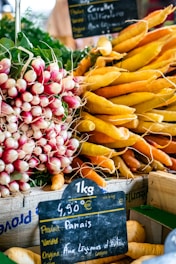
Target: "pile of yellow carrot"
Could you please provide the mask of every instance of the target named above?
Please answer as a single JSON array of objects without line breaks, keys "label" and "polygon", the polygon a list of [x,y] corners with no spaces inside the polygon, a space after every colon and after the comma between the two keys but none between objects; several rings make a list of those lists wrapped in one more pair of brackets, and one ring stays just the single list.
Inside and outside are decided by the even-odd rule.
[{"label": "pile of yellow carrot", "polygon": [[82,97],[85,102],[75,127],[77,129],[80,141],[80,147],[78,155],[73,161],[73,168],[78,168],[81,175],[95,180],[101,187],[106,185],[105,177],[120,177],[131,178],[135,177],[136,173],[147,173],[153,170],[176,170],[176,91],[176,25],[164,25],[167,16],[175,11],[176,7],[170,5],[162,9],[153,12],[142,19],[128,26],[112,39],[105,36],[100,36],[96,46],[91,48],[90,52],[81,60],[79,65],[74,71],[74,76],[83,76],[82,89]]}]

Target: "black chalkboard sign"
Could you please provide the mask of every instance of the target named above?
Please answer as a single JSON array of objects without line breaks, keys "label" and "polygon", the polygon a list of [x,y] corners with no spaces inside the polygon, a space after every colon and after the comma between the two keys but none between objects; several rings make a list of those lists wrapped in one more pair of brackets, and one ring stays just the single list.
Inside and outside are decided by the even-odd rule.
[{"label": "black chalkboard sign", "polygon": [[78,39],[76,38],[81,38],[106,34],[110,34],[119,32],[120,30],[128,25],[128,20],[133,20],[138,18],[137,1],[135,0],[110,0],[106,1],[102,0],[68,0],[69,6],[69,10],[71,21],[73,38]]},{"label": "black chalkboard sign", "polygon": [[126,197],[123,191],[108,193],[104,192],[93,182],[87,179],[77,179],[68,185],[63,194],[62,199],[44,202],[40,202],[38,206],[39,214],[40,243],[41,249],[42,264],[50,263],[55,264],[68,264],[94,259],[126,253],[128,249],[126,225],[126,210],[125,205]]}]

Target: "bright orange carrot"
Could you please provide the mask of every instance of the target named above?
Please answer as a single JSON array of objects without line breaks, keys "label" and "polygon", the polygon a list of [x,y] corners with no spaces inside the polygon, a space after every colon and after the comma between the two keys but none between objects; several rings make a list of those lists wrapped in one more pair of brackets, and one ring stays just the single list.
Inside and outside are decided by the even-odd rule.
[{"label": "bright orange carrot", "polygon": [[105,156],[92,156],[86,155],[86,158],[88,158],[92,164],[100,167],[101,168],[105,171],[111,174],[115,172],[116,168],[115,167],[114,161],[110,158]]},{"label": "bright orange carrot", "polygon": [[99,89],[95,91],[95,94],[102,96],[106,98],[112,98],[117,96],[122,95],[133,92],[145,92],[149,90],[146,88],[151,82],[151,80],[143,80],[141,81],[136,81],[128,83],[125,83],[117,85],[108,86],[100,88]]},{"label": "bright orange carrot", "polygon": [[113,138],[112,138],[109,136],[105,134],[94,130],[92,133],[89,133],[89,137],[88,141],[94,143],[98,144],[111,143],[117,141]]},{"label": "bright orange carrot", "polygon": [[122,157],[127,166],[133,171],[137,171],[138,168],[140,168],[140,163],[136,158],[133,150],[131,149],[127,149],[126,152],[125,151],[122,155]]},{"label": "bright orange carrot", "polygon": [[144,138],[151,144],[158,148],[162,149],[163,151],[167,153],[171,153],[175,154],[176,152],[176,141],[172,140],[173,139],[166,136],[160,135],[146,135]]},{"label": "bright orange carrot", "polygon": [[91,67],[92,62],[91,61],[91,57],[89,53],[88,55],[83,58],[79,63],[77,67],[74,71],[74,73],[73,71],[74,76],[83,76],[86,71]]},{"label": "bright orange carrot", "polygon": [[168,155],[163,151],[149,144],[144,138],[140,137],[139,138],[139,139],[132,147],[138,151],[142,154],[146,155],[150,160],[154,160],[153,159],[160,161],[163,164],[167,166],[171,166],[172,164],[172,162],[170,156]]},{"label": "bright orange carrot", "polygon": [[64,174],[62,173],[57,173],[59,174],[55,174],[51,176],[51,190],[55,191],[56,190],[60,190],[63,186],[65,181],[64,176]]},{"label": "bright orange carrot", "polygon": [[77,157],[75,157],[72,162],[72,164],[73,168],[78,169],[78,171],[81,175],[84,179],[85,178],[89,179],[93,181],[99,185],[101,187],[106,187],[107,184],[104,178],[100,176],[96,171],[95,173],[95,170],[82,161],[81,158]]}]

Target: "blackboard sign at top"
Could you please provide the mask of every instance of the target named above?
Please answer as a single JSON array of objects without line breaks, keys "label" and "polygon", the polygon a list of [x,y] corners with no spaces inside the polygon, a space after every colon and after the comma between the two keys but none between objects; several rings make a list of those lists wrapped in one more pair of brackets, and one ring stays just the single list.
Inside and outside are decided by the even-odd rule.
[{"label": "blackboard sign at top", "polygon": [[133,20],[138,18],[137,5],[137,0],[110,0],[106,1],[102,0],[68,0],[69,5],[69,9],[71,21],[73,38],[78,39],[76,38],[81,38],[106,34],[111,34],[119,32],[123,28],[128,25],[126,21]]},{"label": "blackboard sign at top", "polygon": [[[38,206],[39,212],[40,246],[41,250],[42,264],[69,264],[94,259],[126,253],[128,249],[126,225],[126,197],[124,192],[103,193],[98,191],[98,193],[93,192],[92,195],[76,195],[66,197],[67,191],[65,194],[63,199],[43,202],[40,202]],[[76,191],[86,192],[93,190],[94,186],[91,181],[80,179],[72,182],[71,184]]]}]

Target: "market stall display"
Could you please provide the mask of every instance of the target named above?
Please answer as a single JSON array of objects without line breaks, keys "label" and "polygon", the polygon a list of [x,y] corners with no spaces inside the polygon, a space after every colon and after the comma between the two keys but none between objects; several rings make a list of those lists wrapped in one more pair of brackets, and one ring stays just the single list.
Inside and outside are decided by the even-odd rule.
[{"label": "market stall display", "polygon": [[[175,45],[176,31],[175,25],[157,27],[165,22],[166,18],[176,10],[173,4],[152,13],[122,30],[117,37],[111,39],[105,36],[100,37],[96,45],[74,53],[62,45],[60,50],[57,45],[52,47],[45,41],[35,44],[23,32],[18,35],[17,45],[12,39],[3,36],[0,40],[0,83],[1,93],[0,98],[1,108],[0,119],[1,123],[0,132],[0,190],[1,198],[19,198],[16,194],[24,193],[24,199],[21,203],[22,207],[29,198],[25,193],[30,193],[31,187],[36,186],[50,185],[50,191],[63,190],[65,184],[72,182],[76,178],[84,178],[91,179],[105,191],[110,181],[116,179],[135,181],[138,176],[145,175],[153,171],[176,172],[176,158],[175,154],[176,138],[175,116],[176,112],[176,97],[175,93],[176,83],[176,49]],[[142,263],[147,258],[163,255],[164,251],[164,244],[148,244],[142,229],[139,236],[134,232],[135,239],[130,240],[128,230],[128,251],[122,256],[117,256],[104,260],[100,258],[84,263]],[[2,227],[2,233],[12,226],[15,233],[16,224],[21,225],[18,217],[14,216],[11,222],[7,221]],[[27,215],[20,213],[23,221],[33,214],[30,208]],[[77,53],[79,58],[74,65],[74,57]],[[40,263],[40,255],[36,255],[38,260],[33,263]],[[34,256],[30,251],[21,250],[25,253]],[[34,217],[38,218],[36,204]],[[49,35],[44,36],[52,42]],[[13,248],[6,251],[7,255]],[[134,231],[134,222],[131,227]]]}]

